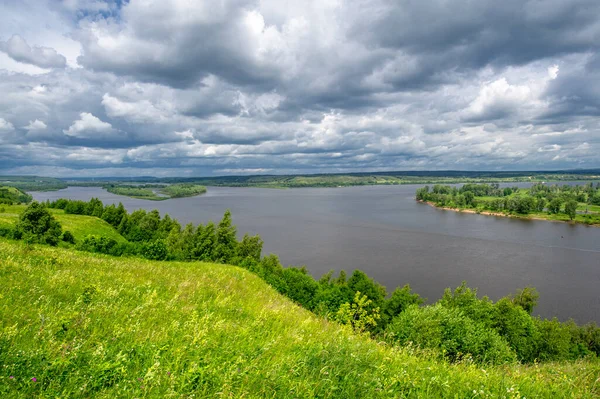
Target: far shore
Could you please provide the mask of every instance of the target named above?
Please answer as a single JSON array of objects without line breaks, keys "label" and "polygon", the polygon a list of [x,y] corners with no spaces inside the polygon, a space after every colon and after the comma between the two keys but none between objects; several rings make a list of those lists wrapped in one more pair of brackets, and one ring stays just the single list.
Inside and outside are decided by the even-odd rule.
[{"label": "far shore", "polygon": [[503,217],[520,219],[529,220],[537,220],[550,222],[554,222],[565,223],[575,225],[581,225],[595,227],[600,227],[600,224],[588,224],[575,221],[566,221],[562,220],[548,219],[536,216],[507,214],[499,212],[485,211],[478,211],[474,209],[466,209],[436,206],[435,203],[430,201],[416,200],[417,202],[424,203],[437,209],[452,211],[462,213],[478,214],[482,215]]}]

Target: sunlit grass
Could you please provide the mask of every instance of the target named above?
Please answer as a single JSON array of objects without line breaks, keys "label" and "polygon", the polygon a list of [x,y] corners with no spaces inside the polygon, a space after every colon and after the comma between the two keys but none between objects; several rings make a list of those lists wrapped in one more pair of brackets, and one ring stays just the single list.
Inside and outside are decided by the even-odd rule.
[{"label": "sunlit grass", "polygon": [[299,307],[275,291],[255,275],[238,267],[201,263],[154,262],[138,259],[124,259],[40,246],[27,247],[24,243],[0,240],[0,398],[62,397],[141,398],[185,397],[370,398],[381,397],[522,398],[597,397],[600,393],[600,364],[597,360],[527,366],[511,365],[487,368],[468,363],[451,365],[434,356],[415,352],[410,348],[392,348],[363,336],[358,336]]},{"label": "sunlit grass", "polygon": [[[49,210],[61,224],[63,231],[69,230],[77,240],[81,240],[88,235],[98,235],[114,239],[118,242],[126,242],[126,239],[119,234],[113,227],[103,220],[96,217],[89,216],[65,214],[64,210],[50,208]],[[26,205],[0,205],[0,226],[14,226],[18,220],[20,214],[26,207]]]}]

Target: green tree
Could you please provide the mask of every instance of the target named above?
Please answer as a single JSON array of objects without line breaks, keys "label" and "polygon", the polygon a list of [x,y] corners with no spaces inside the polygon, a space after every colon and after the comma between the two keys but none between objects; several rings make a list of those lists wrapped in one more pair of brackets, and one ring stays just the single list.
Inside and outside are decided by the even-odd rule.
[{"label": "green tree", "polygon": [[206,226],[198,225],[195,236],[195,244],[192,258],[204,261],[212,261],[218,259],[215,257],[216,237],[216,231],[214,223],[211,220]]},{"label": "green tree", "polygon": [[529,314],[531,315],[538,301],[539,295],[538,291],[534,287],[528,286],[524,288],[517,290],[516,294],[511,299],[514,304],[519,306]]},{"label": "green tree", "polygon": [[62,231],[60,223],[56,220],[44,205],[34,201],[27,207],[19,217],[16,227],[16,237],[25,239],[30,242],[36,242],[56,246],[60,240]]},{"label": "green tree", "polygon": [[411,292],[410,284],[409,286],[408,284],[401,288],[400,287],[396,288],[389,299],[385,300],[382,315],[385,321],[389,321],[412,305],[421,305],[425,301],[418,294]]},{"label": "green tree", "polygon": [[560,198],[555,198],[551,200],[548,205],[548,209],[550,213],[557,214],[559,213],[562,205],[562,202]]},{"label": "green tree", "polygon": [[262,250],[263,245],[263,241],[259,235],[251,236],[245,234],[240,242],[237,247],[237,257],[241,260],[249,257],[256,261],[260,261]]},{"label": "green tree", "polygon": [[546,206],[547,201],[543,198],[538,198],[536,204],[536,210],[539,212],[543,212]]},{"label": "green tree", "polygon": [[231,214],[230,210],[227,209],[222,219],[219,223],[216,234],[215,260],[225,263],[229,263],[231,259],[235,256],[237,243],[236,236],[236,227],[232,225]]},{"label": "green tree", "polygon": [[372,329],[377,326],[377,322],[380,318],[379,309],[378,307],[373,308],[371,299],[357,291],[352,303],[347,302],[341,305],[335,316],[335,319],[342,324],[351,325],[355,332],[361,333]]},{"label": "green tree", "polygon": [[565,203],[565,213],[569,216],[570,220],[572,220],[576,217],[578,204],[575,200],[570,200]]}]

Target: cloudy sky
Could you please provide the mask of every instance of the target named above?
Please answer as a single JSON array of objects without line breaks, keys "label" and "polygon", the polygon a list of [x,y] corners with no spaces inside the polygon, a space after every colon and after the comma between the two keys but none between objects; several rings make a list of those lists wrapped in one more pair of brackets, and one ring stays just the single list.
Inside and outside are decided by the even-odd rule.
[{"label": "cloudy sky", "polygon": [[0,173],[58,176],[124,176],[128,175],[189,176],[235,174],[341,172],[430,169],[493,170],[600,168],[600,1],[596,0],[262,0],[0,0]]}]

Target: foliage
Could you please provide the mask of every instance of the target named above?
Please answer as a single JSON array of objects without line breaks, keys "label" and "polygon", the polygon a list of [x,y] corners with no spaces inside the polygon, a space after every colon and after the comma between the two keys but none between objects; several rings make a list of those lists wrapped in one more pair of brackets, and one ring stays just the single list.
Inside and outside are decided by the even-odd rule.
[{"label": "foliage", "polygon": [[335,319],[342,324],[350,325],[355,332],[362,333],[372,329],[377,326],[377,322],[380,318],[379,307],[372,307],[373,301],[366,296],[357,291],[352,303],[347,302],[341,305],[335,316]]},{"label": "foliage", "polygon": [[205,193],[206,191],[206,187],[201,185],[185,183],[165,185],[155,184],[149,184],[129,185],[123,184],[110,183],[102,185],[104,189],[113,194],[127,196],[140,199],[151,200],[165,200],[171,198],[178,198],[194,196]]},{"label": "foliage", "polygon": [[577,213],[577,209],[578,205],[577,201],[573,200],[570,200],[565,203],[565,215],[566,213],[569,217],[571,221],[572,220],[576,217]]},{"label": "foliage", "polygon": [[521,189],[517,187],[510,187],[500,188],[498,183],[484,184],[464,184],[461,188],[444,185],[434,185],[432,189],[428,186],[422,187],[416,190],[416,200],[428,202],[436,206],[460,210],[469,208],[477,213],[488,211],[498,214],[510,215],[518,217],[527,217],[531,215],[536,218],[552,220],[571,221],[588,224],[600,224],[600,210],[596,209],[593,204],[597,196],[600,196],[600,183],[589,183],[582,185],[548,185],[541,183],[534,184],[530,189]]},{"label": "foliage", "polygon": [[46,244],[51,245],[57,245],[59,241],[62,231],[60,223],[56,220],[44,205],[34,201],[20,214],[16,227],[16,238],[21,238],[29,242]]},{"label": "foliage", "polygon": [[539,298],[539,294],[535,287],[529,286],[518,290],[512,299],[512,301],[514,304],[519,306],[529,314],[532,315],[533,309],[537,306],[537,302]]},{"label": "foliage", "polygon": [[450,308],[437,304],[438,305],[423,307],[411,306],[397,317],[393,321],[388,327],[387,332],[393,340],[402,345],[412,343],[422,348],[430,348],[439,349],[444,356],[452,361],[457,361],[467,357],[471,357],[478,362],[484,363],[499,364],[514,361],[516,357],[506,341],[499,336],[496,332],[467,317],[459,308]]},{"label": "foliage", "polygon": [[[408,307],[422,305],[423,299],[407,286],[397,289],[388,297],[386,289],[363,272],[355,269],[349,277],[342,270],[336,278],[331,271],[316,281],[305,268],[283,267],[276,255],[261,256],[263,241],[258,237],[245,235],[239,243],[229,210],[217,225],[211,222],[196,226],[189,224],[182,229],[181,225],[167,215],[163,217],[156,211],[147,212],[141,209],[128,214],[122,204],[105,206],[97,198],[87,202],[60,200],[48,204],[50,210],[66,224],[76,241],[76,249],[116,256],[140,256],[156,260],[208,261],[238,265],[256,274],[279,292],[310,311],[337,320],[344,320],[358,330],[388,341],[388,324],[394,324],[399,316],[410,325],[409,317],[422,318],[418,313],[405,314]],[[447,289],[438,304],[450,311],[444,317],[458,312],[472,324],[467,332],[479,338],[460,344],[494,341],[494,335],[500,336],[520,361],[572,359],[597,354],[600,346],[600,329],[594,325],[578,326],[573,323],[562,323],[557,327],[540,323],[530,315],[537,302],[538,294],[534,288],[528,287],[495,303],[485,297],[479,298],[476,291],[464,283],[454,290]],[[563,341],[557,338],[558,349],[549,350],[543,335],[565,337]],[[438,327],[439,333],[445,336],[454,333],[443,328],[454,328],[454,324],[442,323]],[[10,228],[1,234],[12,238],[14,232]],[[429,340],[424,347],[443,350],[430,346],[439,341]],[[447,188],[441,186],[433,189],[438,193],[447,192]],[[476,362],[489,361],[478,355],[473,358]],[[67,209],[85,214],[63,214]],[[511,195],[523,195],[511,188]],[[101,215],[103,220],[86,214]],[[25,207],[11,206],[11,211]]]},{"label": "foliage", "polygon": [[75,244],[75,238],[71,232],[67,230],[65,231],[64,231],[61,238],[64,242],[72,244]]},{"label": "foliage", "polygon": [[206,192],[206,188],[205,186],[188,183],[181,183],[179,184],[171,184],[166,186],[160,190],[161,193],[170,197],[171,198],[177,198],[195,196]]},{"label": "foliage", "polygon": [[0,186],[0,204],[7,204],[9,205],[23,203],[28,203],[32,201],[32,196],[22,191],[17,188],[8,186]]},{"label": "foliage", "polygon": [[385,320],[389,321],[412,305],[421,305],[426,301],[415,293],[411,292],[410,284],[409,286],[408,284],[401,288],[400,287],[396,288],[389,299],[384,304],[382,315]]}]

